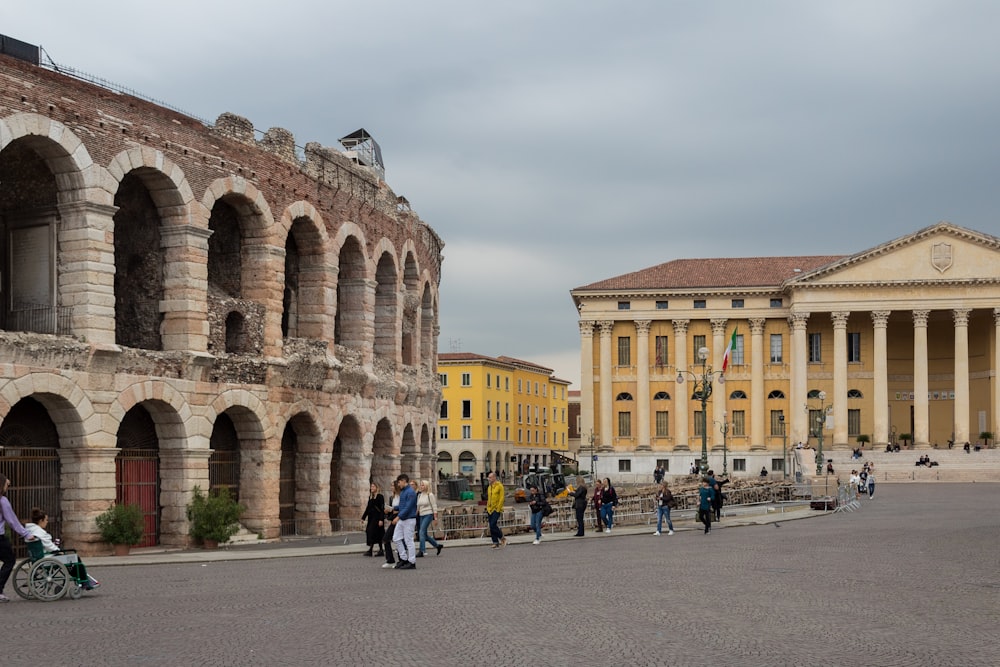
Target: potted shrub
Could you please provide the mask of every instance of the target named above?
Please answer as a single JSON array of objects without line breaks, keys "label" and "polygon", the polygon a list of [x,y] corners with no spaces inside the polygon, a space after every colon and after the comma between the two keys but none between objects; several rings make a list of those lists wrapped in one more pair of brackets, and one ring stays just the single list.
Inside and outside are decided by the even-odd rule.
[{"label": "potted shrub", "polygon": [[128,555],[131,546],[137,544],[142,540],[145,524],[142,510],[139,505],[129,503],[125,504],[115,503],[102,513],[96,517],[96,525],[103,541],[112,545],[115,555]]},{"label": "potted shrub", "polygon": [[864,448],[866,444],[870,442],[870,437],[865,434],[861,434],[856,437],[856,442],[861,446],[859,447]]},{"label": "potted shrub", "polygon": [[240,528],[239,520],[245,510],[244,506],[231,497],[228,489],[223,489],[206,495],[199,486],[195,486],[192,493],[192,500],[187,506],[187,517],[190,523],[190,535],[197,541],[201,542],[205,548],[216,548],[218,544],[227,542]]},{"label": "potted shrub", "polygon": [[984,431],[979,434],[980,439],[984,440],[984,446],[989,449],[990,446],[990,442],[993,438],[993,433],[989,431]]},{"label": "potted shrub", "polygon": [[904,448],[908,448],[909,443],[912,439],[912,434],[908,433],[903,433],[898,436],[900,440],[902,440],[904,444],[903,445]]}]

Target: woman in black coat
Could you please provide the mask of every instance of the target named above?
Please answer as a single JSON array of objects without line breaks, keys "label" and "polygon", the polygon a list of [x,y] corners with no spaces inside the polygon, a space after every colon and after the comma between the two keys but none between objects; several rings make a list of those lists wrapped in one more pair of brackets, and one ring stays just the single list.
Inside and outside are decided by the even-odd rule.
[{"label": "woman in black coat", "polygon": [[366,542],[369,550],[362,555],[369,557],[373,556],[373,548],[376,544],[380,549],[374,556],[383,556],[382,541],[384,536],[385,504],[384,498],[377,483],[373,481],[370,486],[370,496],[365,510],[362,516],[362,520],[366,520]]},{"label": "woman in black coat", "polygon": [[582,476],[576,477],[576,486],[573,493],[573,508],[575,512],[577,524],[577,531],[575,536],[584,536],[584,514],[588,504],[589,496],[588,489]]}]

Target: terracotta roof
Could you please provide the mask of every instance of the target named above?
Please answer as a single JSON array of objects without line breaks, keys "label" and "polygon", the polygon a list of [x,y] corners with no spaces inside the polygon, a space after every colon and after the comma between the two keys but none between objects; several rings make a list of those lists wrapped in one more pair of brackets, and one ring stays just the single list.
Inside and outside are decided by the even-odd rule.
[{"label": "terracotta roof", "polygon": [[474,361],[478,360],[483,361],[498,361],[495,358],[474,353],[462,352],[458,352],[456,353],[439,353],[438,358],[439,361]]},{"label": "terracotta roof", "polygon": [[673,289],[779,286],[786,280],[802,273],[817,269],[827,264],[843,259],[844,255],[826,256],[761,257],[741,258],[680,259],[579,287],[575,290]]},{"label": "terracotta roof", "polygon": [[552,369],[540,365],[533,362],[528,361],[506,356],[499,356],[498,360],[509,364],[526,366],[544,371],[548,374],[552,373]]}]

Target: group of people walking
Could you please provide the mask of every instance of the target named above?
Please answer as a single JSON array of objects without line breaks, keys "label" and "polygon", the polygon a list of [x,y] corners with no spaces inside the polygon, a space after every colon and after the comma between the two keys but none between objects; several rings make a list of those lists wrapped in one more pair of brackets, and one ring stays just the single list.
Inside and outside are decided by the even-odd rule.
[{"label": "group of people walking", "polygon": [[875,487],[875,483],[874,464],[865,462],[862,467],[861,471],[856,470],[852,470],[849,480],[850,485],[856,487],[859,495],[863,495],[867,494],[870,500],[874,497]]},{"label": "group of people walking", "polygon": [[378,484],[372,480],[367,506],[361,518],[366,522],[366,543],[369,549],[362,554],[367,557],[385,557],[384,569],[416,569],[416,558],[425,556],[427,543],[436,549],[436,554],[440,556],[443,546],[432,536],[431,526],[437,520],[438,508],[435,494],[431,491],[428,480],[411,481],[407,474],[400,474],[394,482],[388,506]]}]

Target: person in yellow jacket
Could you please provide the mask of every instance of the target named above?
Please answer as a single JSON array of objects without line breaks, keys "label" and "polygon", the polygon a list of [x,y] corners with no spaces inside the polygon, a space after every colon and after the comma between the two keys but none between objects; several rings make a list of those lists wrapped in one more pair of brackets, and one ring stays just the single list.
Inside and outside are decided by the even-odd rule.
[{"label": "person in yellow jacket", "polygon": [[499,522],[503,512],[504,506],[505,491],[502,483],[498,481],[495,472],[490,472],[488,476],[489,483],[486,510],[487,508],[490,535],[494,549],[504,546],[508,543],[499,526]]}]

